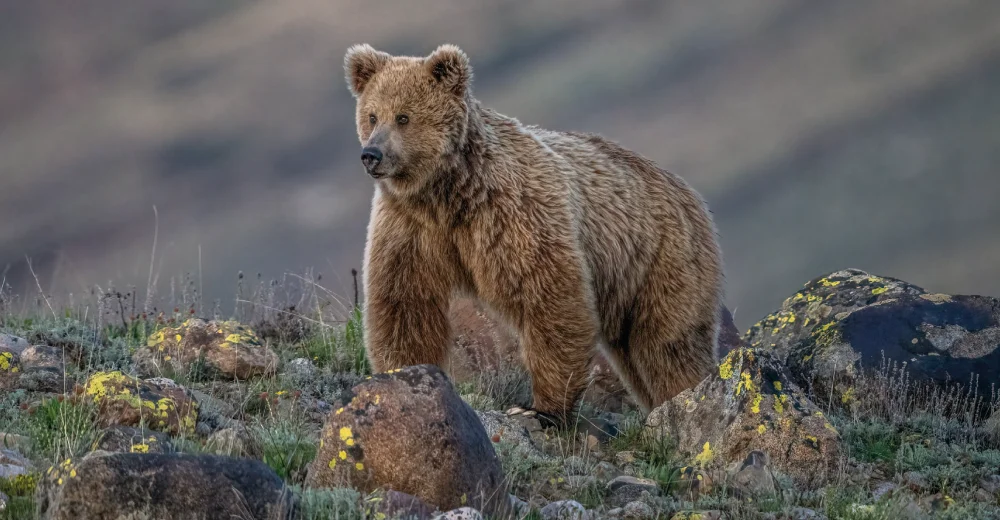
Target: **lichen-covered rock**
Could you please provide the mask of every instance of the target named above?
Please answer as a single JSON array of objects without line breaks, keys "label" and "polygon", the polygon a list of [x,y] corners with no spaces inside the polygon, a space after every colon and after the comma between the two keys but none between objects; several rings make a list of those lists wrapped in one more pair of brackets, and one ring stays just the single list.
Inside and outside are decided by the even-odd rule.
[{"label": "lichen-covered rock", "polygon": [[111,372],[99,372],[92,375],[86,384],[85,393],[98,407],[99,422],[102,426],[109,427],[117,425],[132,426],[144,425],[149,428],[175,435],[182,433],[193,433],[197,421],[198,405],[184,388],[174,385],[165,385],[133,378],[118,371]]},{"label": "lichen-covered rock", "polygon": [[796,381],[815,395],[832,396],[843,404],[851,401],[857,374],[864,370],[880,370],[886,361],[904,364],[911,380],[968,383],[977,375],[979,395],[990,395],[990,386],[1000,386],[1000,300],[983,296],[928,294],[921,288],[900,280],[875,275],[849,268],[809,281],[802,290],[786,300],[781,308],[750,328],[745,339],[753,346],[768,349],[789,368]]},{"label": "lichen-covered rock", "polygon": [[142,375],[177,374],[189,374],[197,363],[208,375],[213,374],[241,379],[274,375],[279,359],[272,349],[261,342],[253,330],[236,321],[209,321],[193,318],[176,327],[163,328],[148,337],[147,345],[134,352],[133,359]]},{"label": "lichen-covered rock", "polygon": [[0,391],[8,391],[14,389],[17,385],[21,369],[20,366],[19,355],[11,349],[0,345]]},{"label": "lichen-covered rock", "polygon": [[31,346],[20,352],[19,359],[19,374],[17,386],[26,390],[38,392],[63,392],[73,387],[75,381],[67,374],[64,352],[61,348],[46,346]]},{"label": "lichen-covered rock", "polygon": [[94,449],[115,453],[169,453],[174,451],[170,437],[163,433],[143,428],[137,428],[119,425],[103,430],[94,445]]},{"label": "lichen-covered rock", "polygon": [[690,464],[703,468],[718,468],[743,460],[749,450],[760,450],[768,455],[773,466],[792,477],[802,486],[820,485],[833,470],[840,451],[840,436],[817,408],[791,380],[784,367],[763,350],[741,348],[732,351],[724,358],[717,372],[709,376],[695,387],[684,391],[654,410],[647,419],[646,427],[652,435],[666,435],[676,442],[680,453],[690,458]]},{"label": "lichen-covered rock", "polygon": [[313,487],[351,487],[368,493],[377,488],[392,489],[413,495],[442,510],[449,510],[464,506],[474,507],[490,515],[505,513],[508,504],[500,462],[478,416],[458,395],[443,372],[434,365],[417,365],[379,374],[353,388],[353,396],[348,403],[330,413],[322,430],[319,451],[308,472],[306,484]]},{"label": "lichen-covered rock", "polygon": [[67,460],[48,469],[43,476],[36,496],[41,520],[153,519],[157,518],[183,520],[189,519],[232,518],[267,520],[274,518],[294,518],[296,507],[293,496],[284,486],[283,482],[270,468],[260,461],[207,455],[118,453],[87,457],[79,461]]}]

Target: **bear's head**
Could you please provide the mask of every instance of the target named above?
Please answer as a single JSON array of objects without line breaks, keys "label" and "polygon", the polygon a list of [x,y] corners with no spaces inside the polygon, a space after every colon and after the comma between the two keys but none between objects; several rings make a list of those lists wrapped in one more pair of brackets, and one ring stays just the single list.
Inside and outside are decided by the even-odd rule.
[{"label": "bear's head", "polygon": [[470,89],[472,70],[467,55],[455,45],[443,44],[427,57],[394,56],[361,43],[348,48],[344,64],[348,86],[356,101],[357,130],[361,144],[361,160],[368,174],[389,191],[400,194],[415,193],[456,161],[465,141],[472,101]]}]

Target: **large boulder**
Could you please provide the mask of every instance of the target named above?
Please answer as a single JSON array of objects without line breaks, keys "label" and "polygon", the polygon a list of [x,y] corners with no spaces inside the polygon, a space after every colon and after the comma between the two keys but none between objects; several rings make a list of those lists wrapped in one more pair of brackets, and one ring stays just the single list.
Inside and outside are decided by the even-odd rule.
[{"label": "large boulder", "polygon": [[101,454],[95,453],[79,461],[67,460],[48,469],[39,485],[37,495],[40,520],[152,519],[157,518],[184,520],[188,519],[229,518],[268,520],[275,518],[294,518],[296,504],[283,482],[270,468],[260,461],[208,455],[172,454],[139,454],[133,453]]},{"label": "large boulder", "polygon": [[980,395],[990,395],[990,386],[1000,386],[1000,300],[983,296],[930,294],[919,287],[897,279],[877,276],[855,269],[847,269],[814,279],[806,284],[802,290],[785,300],[781,308],[750,328],[745,338],[753,346],[767,349],[789,367],[797,382],[817,395],[833,396],[835,402],[848,402],[856,392],[854,385],[858,373],[869,370],[880,370],[893,363],[905,366],[911,380],[967,383],[976,380]]},{"label": "large boulder", "polygon": [[169,381],[141,380],[128,376],[118,371],[94,373],[89,379],[84,390],[86,395],[98,406],[98,418],[101,425],[107,427],[119,425],[128,426],[137,426],[144,425],[151,429],[175,435],[182,433],[192,434],[197,423],[198,405],[185,389]]},{"label": "large boulder", "polygon": [[417,365],[375,375],[354,387],[349,402],[330,413],[322,430],[318,454],[309,469],[305,485],[313,487],[351,487],[366,493],[379,489],[390,489],[412,495],[443,511],[465,506],[474,507],[489,514],[503,514],[508,504],[500,462],[482,424],[474,411],[460,398],[443,372],[434,365]]},{"label": "large boulder", "polygon": [[133,359],[141,374],[148,376],[166,374],[190,374],[194,368],[204,369],[206,376],[217,375],[240,379],[274,375],[278,364],[278,356],[271,348],[263,344],[252,329],[235,321],[208,321],[193,317],[176,327],[166,327],[150,335],[145,346],[134,352]]},{"label": "large boulder", "polygon": [[801,485],[809,487],[820,485],[835,471],[840,452],[840,438],[837,431],[791,379],[782,365],[765,351],[758,349],[739,348],[726,355],[717,371],[693,388],[684,391],[651,412],[646,421],[647,432],[655,436],[666,436],[677,443],[678,452],[689,459],[691,464],[706,470],[717,470],[744,460],[750,451],[757,450],[767,454],[773,467],[788,475]]}]

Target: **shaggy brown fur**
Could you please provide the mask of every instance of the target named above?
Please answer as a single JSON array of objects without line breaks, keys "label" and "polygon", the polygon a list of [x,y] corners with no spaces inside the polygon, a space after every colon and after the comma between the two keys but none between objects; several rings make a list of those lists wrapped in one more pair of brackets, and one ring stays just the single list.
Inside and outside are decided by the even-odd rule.
[{"label": "shaggy brown fur", "polygon": [[589,363],[601,347],[645,413],[700,380],[715,366],[723,274],[714,224],[700,196],[682,180],[634,153],[595,135],[551,131],[527,125],[482,106],[470,92],[472,69],[463,50],[444,44],[427,57],[395,57],[365,45],[354,45],[344,57],[348,84],[357,101],[357,129],[364,150],[379,150],[382,159],[365,167],[376,182],[364,259],[365,336],[373,369],[381,371],[422,363],[442,364],[450,337],[449,302],[456,293],[476,297],[520,334],[525,364],[531,374],[535,411],[565,419],[586,385]]}]

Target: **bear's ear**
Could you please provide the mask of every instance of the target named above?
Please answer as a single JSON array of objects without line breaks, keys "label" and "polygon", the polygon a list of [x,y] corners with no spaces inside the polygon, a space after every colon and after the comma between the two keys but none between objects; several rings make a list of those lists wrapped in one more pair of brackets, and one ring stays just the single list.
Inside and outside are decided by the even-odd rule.
[{"label": "bear's ear", "polygon": [[430,73],[437,83],[460,97],[466,93],[472,76],[472,69],[467,55],[457,46],[450,44],[442,44],[433,53],[426,58],[425,63]]},{"label": "bear's ear", "polygon": [[344,64],[348,86],[354,96],[360,95],[372,77],[384,67],[392,59],[390,54],[375,49],[367,44],[358,44],[350,46],[345,56]]}]

